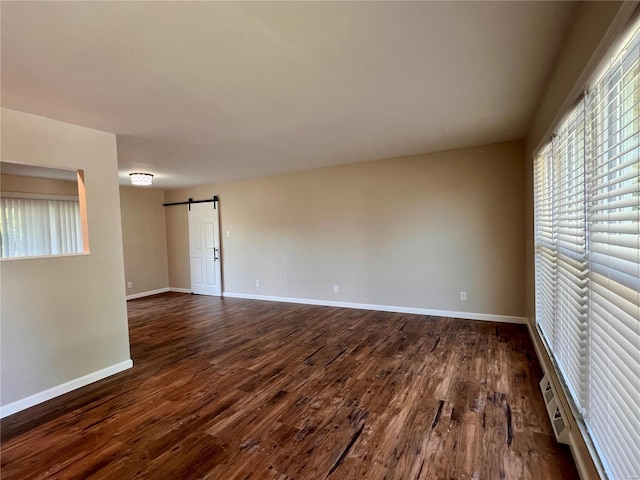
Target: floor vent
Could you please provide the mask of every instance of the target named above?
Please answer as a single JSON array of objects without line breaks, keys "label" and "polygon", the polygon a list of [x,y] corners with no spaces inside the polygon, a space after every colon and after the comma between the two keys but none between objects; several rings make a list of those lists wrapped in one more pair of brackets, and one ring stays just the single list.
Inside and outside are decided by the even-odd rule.
[{"label": "floor vent", "polygon": [[546,374],[541,381],[540,386],[547,410],[556,439],[560,443],[569,444],[569,426],[566,419],[567,418],[558,400],[556,391],[552,383]]}]

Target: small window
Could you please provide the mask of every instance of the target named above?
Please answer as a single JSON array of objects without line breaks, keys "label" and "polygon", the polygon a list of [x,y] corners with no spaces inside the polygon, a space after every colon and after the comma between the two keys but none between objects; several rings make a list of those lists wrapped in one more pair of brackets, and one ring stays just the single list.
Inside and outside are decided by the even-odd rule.
[{"label": "small window", "polygon": [[86,221],[84,196],[79,195],[85,190],[82,186],[82,172],[21,165],[2,162],[0,209],[0,258],[9,258],[77,254],[88,252],[88,246],[86,240]]}]

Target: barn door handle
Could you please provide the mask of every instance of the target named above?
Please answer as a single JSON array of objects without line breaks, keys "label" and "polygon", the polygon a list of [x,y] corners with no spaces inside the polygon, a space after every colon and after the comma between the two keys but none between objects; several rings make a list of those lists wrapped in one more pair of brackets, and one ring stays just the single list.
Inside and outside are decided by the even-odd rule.
[{"label": "barn door handle", "polygon": [[218,248],[215,248],[214,246],[214,261],[219,260],[218,252]]}]

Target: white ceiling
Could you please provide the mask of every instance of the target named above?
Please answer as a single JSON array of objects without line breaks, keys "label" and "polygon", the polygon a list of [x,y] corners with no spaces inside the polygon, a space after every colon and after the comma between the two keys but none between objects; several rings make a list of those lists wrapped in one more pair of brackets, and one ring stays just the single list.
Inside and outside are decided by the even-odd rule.
[{"label": "white ceiling", "polygon": [[526,134],[557,51],[575,11],[576,3],[552,2],[142,2],[1,2],[2,105],[10,108],[117,133],[121,183],[126,183],[129,171],[154,172],[157,187],[166,188],[232,180],[346,163],[401,156],[523,138]]}]

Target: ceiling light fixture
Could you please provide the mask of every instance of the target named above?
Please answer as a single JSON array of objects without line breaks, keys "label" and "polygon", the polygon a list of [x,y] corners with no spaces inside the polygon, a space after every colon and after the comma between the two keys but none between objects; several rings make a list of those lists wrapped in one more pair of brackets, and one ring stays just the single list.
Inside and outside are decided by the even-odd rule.
[{"label": "ceiling light fixture", "polygon": [[153,181],[153,175],[148,173],[130,173],[130,180],[132,185],[141,186],[148,186],[152,185]]}]

